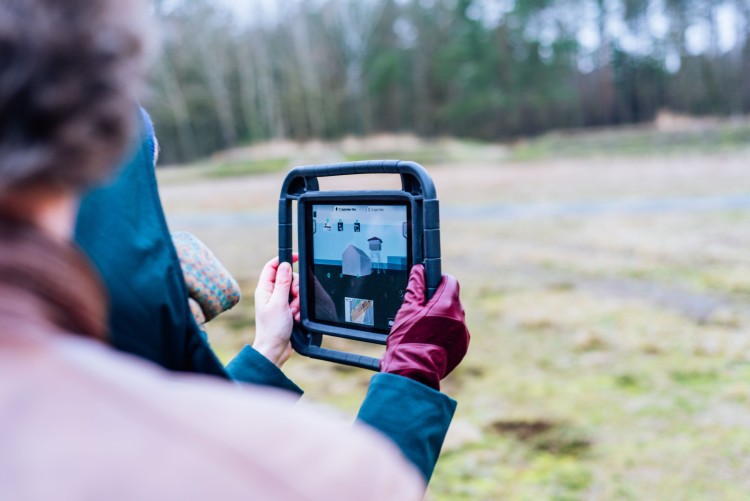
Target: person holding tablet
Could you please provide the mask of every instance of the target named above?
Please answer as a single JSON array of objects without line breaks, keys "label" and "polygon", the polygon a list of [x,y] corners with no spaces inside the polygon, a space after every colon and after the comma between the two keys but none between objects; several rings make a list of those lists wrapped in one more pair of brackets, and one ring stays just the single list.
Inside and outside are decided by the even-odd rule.
[{"label": "person holding tablet", "polygon": [[[293,402],[284,393],[252,386],[241,389],[215,378],[174,374],[142,359],[111,350],[107,292],[88,260],[71,241],[81,191],[104,179],[127,149],[137,127],[135,99],[144,81],[150,25],[146,0],[123,2],[112,0],[8,0],[0,4],[0,56],[6,62],[0,76],[0,373],[0,414],[4,416],[0,439],[0,499],[143,499],[219,497],[223,499],[420,499],[428,474],[415,458],[427,458],[443,429],[411,437],[414,450],[408,462],[387,439],[359,424],[352,426]],[[443,376],[451,364],[438,363],[428,352],[441,350],[462,358],[460,339],[468,341],[455,283],[448,279],[426,308],[422,301],[419,268],[415,268],[407,305],[396,320],[387,373],[376,376],[371,389],[382,404],[398,405],[399,397],[422,398],[432,391],[434,404],[422,418],[424,427],[431,427],[430,419],[452,414],[451,404],[432,388],[411,378],[413,371]],[[282,343],[287,321],[294,313],[287,300],[294,280],[289,266],[269,264],[264,271],[265,311],[283,314],[283,321],[274,323],[273,338]],[[216,357],[185,335],[169,363],[193,367]],[[163,263],[160,248],[175,258],[173,247],[136,234],[121,234],[122,253],[131,246],[151,249],[153,261],[142,263],[143,268]],[[360,417],[383,431],[398,425],[398,415],[385,418],[365,401]],[[154,283],[140,283],[141,276],[122,269],[114,272],[122,285],[147,296]],[[172,316],[176,323],[186,311],[176,308],[156,320]],[[140,321],[139,303],[132,303],[129,319]],[[136,341],[159,344],[164,337]],[[212,372],[227,379],[220,365]]]},{"label": "person holding tablet", "polygon": [[[154,171],[157,146],[152,123],[142,109],[139,114],[140,133],[125,163],[105,185],[84,197],[76,224],[76,239],[92,260],[104,280],[110,299],[108,319],[110,342],[119,350],[148,360],[170,370],[208,375],[223,379],[287,390],[299,395],[303,391],[279,369],[288,354],[291,323],[298,312],[288,302],[289,293],[297,294],[292,268],[273,259],[263,268],[256,296],[256,329],[255,347],[246,345],[227,367],[223,366],[213,352],[188,306],[189,291],[161,208]],[[450,277],[446,278],[440,294],[428,303],[425,298],[423,270],[417,265],[412,273],[405,304],[395,321],[380,374],[375,375],[358,419],[385,433],[429,481],[456,405],[455,401],[439,392],[439,382],[465,355],[469,337],[458,295],[458,284]]]},{"label": "person holding tablet", "polygon": [[[173,371],[211,375],[222,379],[281,389],[300,396],[304,391],[284,374],[281,367],[288,356],[292,322],[299,314],[296,304],[288,302],[289,294],[300,295],[292,268],[273,259],[262,270],[255,296],[256,332],[254,346],[246,345],[226,367],[221,364],[188,307],[189,293],[159,199],[154,170],[156,143],[152,124],[145,111],[140,110],[140,141],[129,159],[112,180],[83,198],[76,226],[76,239],[92,260],[102,276],[111,299],[109,318],[111,343],[119,350],[142,357]],[[357,418],[389,436],[429,482],[456,407],[456,401],[439,391],[439,383],[462,359],[468,347],[469,335],[459,297],[459,286],[453,277],[446,276],[441,291],[427,303],[423,267],[414,266],[404,303],[392,329],[380,374],[374,376]]]}]

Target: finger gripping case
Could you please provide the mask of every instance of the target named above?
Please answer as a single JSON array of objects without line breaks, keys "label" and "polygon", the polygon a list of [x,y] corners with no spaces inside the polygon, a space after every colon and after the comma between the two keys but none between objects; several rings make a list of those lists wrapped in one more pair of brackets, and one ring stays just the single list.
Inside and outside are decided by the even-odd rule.
[{"label": "finger gripping case", "polygon": [[[376,160],[368,161],[294,167],[284,180],[279,202],[279,255],[281,262],[292,263],[293,245],[293,202],[297,202],[299,212],[298,227],[299,232],[301,323],[294,323],[291,340],[294,350],[307,357],[375,371],[379,371],[380,360],[376,358],[322,347],[323,335],[329,335],[369,343],[385,345],[388,335],[376,332],[369,332],[352,327],[325,325],[310,320],[306,310],[308,303],[308,290],[306,266],[306,239],[313,236],[307,235],[304,220],[304,206],[315,201],[343,200],[352,203],[366,203],[370,200],[395,200],[408,202],[412,229],[411,248],[412,264],[424,264],[428,299],[432,297],[441,280],[439,205],[433,181],[425,169],[417,163],[397,160]],[[374,191],[320,191],[318,178],[358,174],[392,174],[401,176],[402,190]]]}]

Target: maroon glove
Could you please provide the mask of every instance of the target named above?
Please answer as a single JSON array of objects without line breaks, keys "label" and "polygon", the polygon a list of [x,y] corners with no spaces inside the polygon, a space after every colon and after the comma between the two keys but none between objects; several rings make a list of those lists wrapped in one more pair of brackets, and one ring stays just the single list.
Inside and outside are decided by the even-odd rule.
[{"label": "maroon glove", "polygon": [[445,274],[441,283],[431,300],[427,303],[424,266],[416,265],[412,269],[404,302],[395,319],[380,366],[381,372],[401,375],[423,383],[437,390],[440,390],[440,380],[450,373],[461,361],[467,352],[470,336],[465,323],[465,314],[459,299],[459,285],[455,278]]}]

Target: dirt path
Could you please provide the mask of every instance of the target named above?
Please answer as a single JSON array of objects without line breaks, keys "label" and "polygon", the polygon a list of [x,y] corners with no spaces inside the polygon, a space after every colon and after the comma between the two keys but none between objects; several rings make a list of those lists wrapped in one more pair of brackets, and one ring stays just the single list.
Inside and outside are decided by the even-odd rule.
[{"label": "dirt path", "polygon": [[[745,152],[708,156],[696,156],[655,158],[617,158],[493,164],[479,163],[445,164],[428,168],[435,179],[445,218],[472,218],[507,219],[610,214],[648,214],[669,211],[699,211],[747,209],[750,205],[750,159]],[[262,214],[275,214],[283,173],[231,179],[209,179],[188,183],[172,182],[169,171],[160,174],[164,204],[171,217],[190,218],[201,226],[212,224],[230,225],[230,220],[242,225],[266,222]],[[321,180],[322,189],[342,189],[360,186],[370,189],[399,187],[398,178],[394,176],[357,176]]]},{"label": "dirt path", "polygon": [[[743,210],[750,209],[750,193],[746,194],[702,197],[662,198],[554,203],[504,204],[468,204],[444,206],[441,212],[442,220],[490,220],[496,222],[525,219],[552,219],[562,217],[583,217],[636,215]],[[268,213],[259,211],[255,212],[231,212],[169,213],[169,222],[177,226],[241,228],[269,224]]]}]

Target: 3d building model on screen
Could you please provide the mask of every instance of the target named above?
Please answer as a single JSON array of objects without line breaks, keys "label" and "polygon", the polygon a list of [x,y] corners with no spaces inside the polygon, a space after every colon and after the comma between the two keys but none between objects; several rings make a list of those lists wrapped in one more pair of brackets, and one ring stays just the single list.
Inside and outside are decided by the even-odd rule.
[{"label": "3d building model on screen", "polygon": [[354,245],[350,244],[346,248],[342,254],[342,273],[349,276],[360,277],[369,276],[372,272],[372,262],[365,252]]},{"label": "3d building model on screen", "polygon": [[312,235],[313,266],[312,271],[316,285],[312,290],[316,302],[332,305],[326,310],[316,308],[314,320],[346,324],[350,323],[373,327],[388,331],[402,302],[408,278],[408,239],[404,227],[408,216],[406,207],[398,205],[333,205],[321,204],[313,206]]}]

